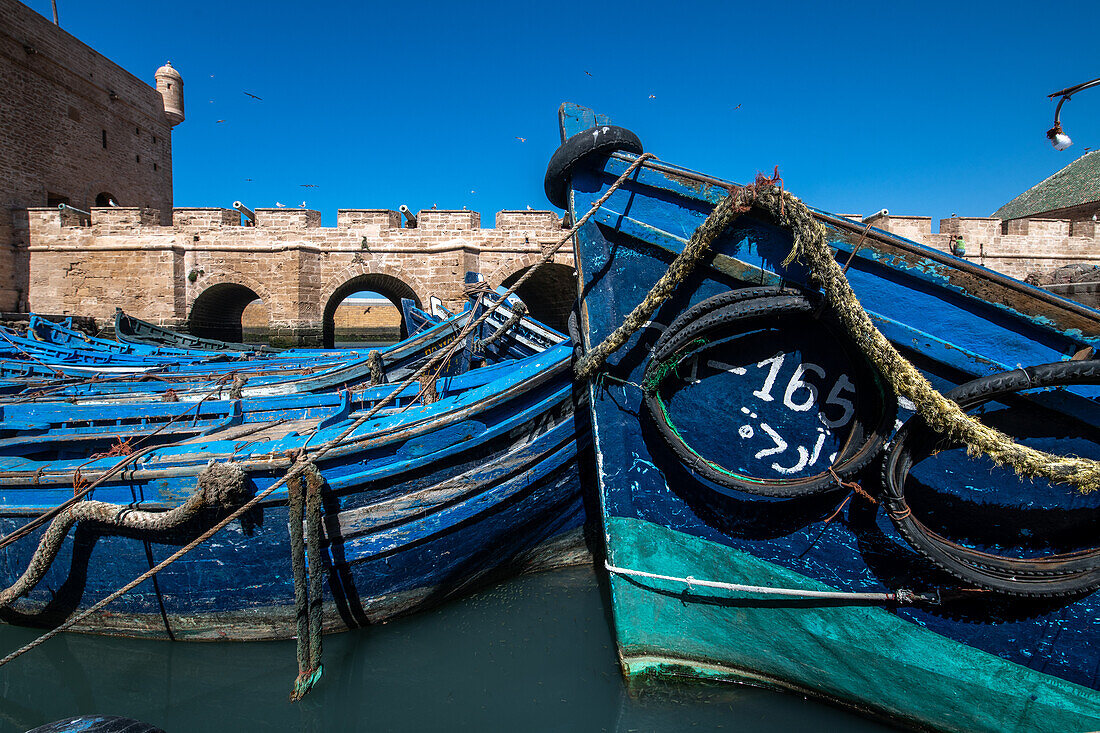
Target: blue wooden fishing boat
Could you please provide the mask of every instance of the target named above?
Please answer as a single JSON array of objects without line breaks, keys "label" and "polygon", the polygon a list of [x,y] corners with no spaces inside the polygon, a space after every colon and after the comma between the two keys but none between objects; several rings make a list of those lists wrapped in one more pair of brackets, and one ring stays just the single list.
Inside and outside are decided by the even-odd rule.
[{"label": "blue wooden fishing boat", "polygon": [[[45,460],[15,456],[0,457],[0,527],[8,537],[29,521],[58,506],[89,514],[73,530],[46,535],[63,538],[46,572],[28,585],[15,585],[30,563],[44,531],[39,527],[18,542],[0,541],[1,618],[12,623],[53,626],[85,609],[159,562],[254,495],[264,498],[223,531],[103,610],[83,619],[75,628],[102,633],[186,639],[288,638],[302,633],[292,562],[295,521],[288,521],[290,495],[317,490],[318,551],[310,550],[310,578],[323,577],[324,630],[330,631],[373,623],[441,601],[510,571],[576,560],[584,551],[580,532],[584,515],[575,463],[577,444],[569,366],[572,345],[565,342],[519,361],[436,381],[437,400],[425,405],[423,384],[413,383],[390,411],[367,418],[360,412],[298,414],[297,419],[221,427],[191,439],[142,450],[126,457],[96,455]],[[95,485],[93,495],[70,507],[75,486]],[[278,483],[305,460],[313,472]]]},{"label": "blue wooden fishing boat", "polygon": [[230,351],[261,353],[277,353],[279,349],[266,345],[232,342],[200,337],[189,334],[180,333],[124,313],[120,308],[116,308],[114,323],[114,335],[119,342],[138,345],[164,346],[174,348],[207,350],[223,352]]},{"label": "blue wooden fishing boat", "polygon": [[[1100,492],[1085,493],[1065,483],[1069,462],[1095,478],[1095,462],[1045,458],[1038,462],[1053,478],[1024,479],[985,456],[974,457],[941,430],[976,424],[918,385],[929,382],[966,412],[1002,432],[989,450],[1021,455],[1020,445],[1062,456],[1100,459],[1100,362],[1091,360],[1100,341],[1100,313],[935,250],[856,222],[804,207],[772,178],[744,187],[643,156],[638,137],[583,108],[564,104],[560,113],[563,143],[547,170],[547,196],[583,223],[575,240],[581,302],[577,320],[586,353],[577,370],[588,379],[603,531],[615,629],[624,673],[635,683],[654,676],[736,681],[808,693],[916,728],[955,731],[1090,731],[1100,729],[1100,551],[1095,544]],[[889,344],[853,330],[863,308]],[[914,371],[886,370],[892,348]]]}]

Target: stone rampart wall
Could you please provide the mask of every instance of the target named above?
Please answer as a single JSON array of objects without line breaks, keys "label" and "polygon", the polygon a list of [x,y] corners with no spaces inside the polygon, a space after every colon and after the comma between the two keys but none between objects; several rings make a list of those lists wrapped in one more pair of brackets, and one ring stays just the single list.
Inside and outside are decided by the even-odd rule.
[{"label": "stone rampart wall", "polygon": [[[416,228],[402,228],[399,213],[387,210],[340,210],[336,227],[322,227],[319,212],[300,209],[257,209],[255,226],[241,226],[239,214],[228,209],[175,209],[170,225],[162,225],[159,211],[141,208],[92,208],[90,222],[49,208],[29,209],[31,308],[45,312],[83,314],[106,320],[118,307],[157,324],[186,328],[195,302],[203,296],[231,299],[249,291],[264,302],[272,331],[282,343],[317,343],[327,310],[356,290],[374,290],[394,300],[410,295],[424,304],[434,295],[453,307],[461,304],[464,272],[479,271],[494,286],[532,263],[563,234],[559,217],[550,211],[500,211],[496,228],[482,230],[477,212],[432,210],[418,212]],[[554,263],[573,268],[572,251],[567,244],[555,255]],[[561,293],[570,303],[576,294]]]},{"label": "stone rampart wall", "polygon": [[26,307],[28,223],[25,208],[63,202],[86,211],[100,193],[108,193],[121,205],[154,207],[170,213],[172,204],[171,128],[165,115],[160,93],[16,0],[0,0],[0,310],[16,310]]},{"label": "stone rampart wall", "polygon": [[945,252],[953,252],[952,245],[957,235],[963,238],[966,259],[1018,279],[1024,279],[1030,272],[1045,272],[1068,264],[1094,262],[1100,264],[1100,227],[1094,220],[1074,221],[1062,219],[1022,219],[1003,222],[999,219],[982,217],[953,217],[940,220],[940,233],[931,233],[931,217],[889,215],[872,219],[871,225]]}]

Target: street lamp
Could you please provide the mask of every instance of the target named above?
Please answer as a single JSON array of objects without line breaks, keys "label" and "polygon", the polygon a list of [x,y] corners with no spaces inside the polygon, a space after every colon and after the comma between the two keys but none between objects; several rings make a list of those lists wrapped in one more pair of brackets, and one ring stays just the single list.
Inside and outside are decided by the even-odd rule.
[{"label": "street lamp", "polygon": [[1048,97],[1052,99],[1056,97],[1060,98],[1056,107],[1054,123],[1052,127],[1046,134],[1054,148],[1059,151],[1065,150],[1073,144],[1071,139],[1063,131],[1059,117],[1062,106],[1066,101],[1070,100],[1073,94],[1083,90],[1100,84],[1100,78],[1092,80],[1051,93]]}]

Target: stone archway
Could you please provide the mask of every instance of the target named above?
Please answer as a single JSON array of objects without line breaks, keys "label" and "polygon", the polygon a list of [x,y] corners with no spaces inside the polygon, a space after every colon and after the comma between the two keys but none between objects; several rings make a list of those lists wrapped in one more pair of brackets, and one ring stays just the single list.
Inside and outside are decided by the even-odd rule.
[{"label": "stone archway", "polygon": [[[334,348],[336,332],[335,320],[337,309],[346,298],[356,292],[365,291],[375,292],[389,300],[400,311],[402,298],[412,299],[419,307],[422,301],[413,288],[402,280],[394,276],[381,273],[361,273],[352,277],[333,289],[325,302],[322,318],[322,343],[325,348]],[[399,337],[404,338],[409,333],[402,318]]]},{"label": "stone archway", "polygon": [[239,283],[223,282],[211,285],[201,292],[194,300],[188,321],[188,329],[190,333],[197,336],[235,342],[243,341],[243,332],[242,317],[247,306],[261,297],[252,289]]},{"label": "stone archway", "polygon": [[[543,265],[516,291],[516,295],[527,305],[530,316],[550,327],[564,333],[568,316],[577,297],[577,288],[574,268],[570,265],[548,263]],[[501,285],[509,287],[531,268],[525,266],[503,279]]]}]

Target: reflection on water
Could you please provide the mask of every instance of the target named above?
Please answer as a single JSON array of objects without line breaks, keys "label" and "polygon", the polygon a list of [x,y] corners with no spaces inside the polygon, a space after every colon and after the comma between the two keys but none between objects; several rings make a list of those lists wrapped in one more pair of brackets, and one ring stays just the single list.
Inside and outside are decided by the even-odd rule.
[{"label": "reflection on water", "polygon": [[[817,729],[858,732],[887,731],[888,727],[800,697],[739,686],[674,686],[628,696],[622,683],[600,589],[591,568],[577,568],[518,578],[439,609],[367,629],[325,637],[324,676],[316,689],[297,705],[286,700],[296,672],[294,643],[171,643],[63,634],[0,670],[0,731],[22,731],[52,720],[82,713],[106,713],[134,717],[160,726],[171,733],[202,730],[327,732],[334,731],[653,731],[724,730],[747,732]],[[7,652],[37,636],[32,630],[0,626],[0,649]]]}]

